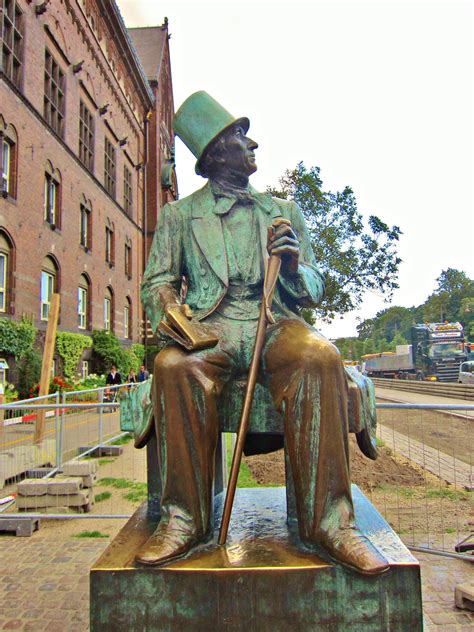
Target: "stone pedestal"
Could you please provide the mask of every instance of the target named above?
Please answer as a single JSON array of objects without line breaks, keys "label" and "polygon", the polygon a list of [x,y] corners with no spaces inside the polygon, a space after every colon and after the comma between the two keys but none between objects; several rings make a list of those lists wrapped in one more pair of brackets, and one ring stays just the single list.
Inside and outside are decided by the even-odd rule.
[{"label": "stone pedestal", "polygon": [[420,572],[418,563],[383,519],[355,485],[353,491],[358,525],[391,563],[391,569],[379,577],[365,577],[330,561],[321,549],[302,548],[297,538],[287,527],[285,488],[237,490],[227,546],[217,547],[217,529],[213,542],[195,550],[185,558],[163,567],[145,567],[134,563],[135,552],[157,526],[147,518],[146,506],[141,507],[109,546],[91,570],[91,631],[98,632],[123,630],[144,631],[188,631],[193,632],[242,631],[249,632],[358,631],[422,632],[422,617]]}]

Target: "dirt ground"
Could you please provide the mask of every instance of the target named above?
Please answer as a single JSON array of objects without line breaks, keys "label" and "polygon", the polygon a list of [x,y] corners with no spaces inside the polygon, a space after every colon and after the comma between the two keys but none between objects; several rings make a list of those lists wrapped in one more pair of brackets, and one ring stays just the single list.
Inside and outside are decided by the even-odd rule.
[{"label": "dirt ground", "polygon": [[[470,533],[474,519],[472,494],[455,490],[407,459],[398,455],[393,455],[390,449],[382,446],[378,448],[379,455],[376,461],[369,460],[359,450],[354,437],[350,436],[350,460],[352,481],[360,487],[389,523],[400,535],[404,535],[410,544],[444,544],[444,540],[450,540],[453,544]],[[244,460],[258,483],[262,485],[284,484],[285,479],[283,450],[269,454],[246,457]]]}]

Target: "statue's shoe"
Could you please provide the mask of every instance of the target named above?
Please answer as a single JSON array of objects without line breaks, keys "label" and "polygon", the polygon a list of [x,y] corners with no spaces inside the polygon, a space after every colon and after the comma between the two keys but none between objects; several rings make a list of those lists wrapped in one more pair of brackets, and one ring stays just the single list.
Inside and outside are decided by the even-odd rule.
[{"label": "statue's shoe", "polygon": [[135,558],[137,562],[147,565],[160,565],[178,558],[184,556],[198,541],[195,530],[193,525],[185,524],[178,520],[162,520],[154,533],[139,550]]},{"label": "statue's shoe", "polygon": [[355,528],[347,528],[343,529],[338,529],[330,533],[323,532],[318,539],[330,556],[336,561],[360,573],[367,575],[377,575],[385,572],[389,569],[389,565],[387,561],[364,535],[360,531]]}]

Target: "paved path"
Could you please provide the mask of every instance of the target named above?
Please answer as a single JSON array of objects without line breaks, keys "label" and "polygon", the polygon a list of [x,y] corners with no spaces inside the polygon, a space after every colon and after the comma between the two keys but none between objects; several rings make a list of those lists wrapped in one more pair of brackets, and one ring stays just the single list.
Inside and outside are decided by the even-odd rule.
[{"label": "paved path", "polygon": [[[58,537],[55,529],[49,525],[28,538],[19,538],[8,535],[0,535],[0,630],[18,630],[36,632],[44,630],[51,632],[84,632],[88,630],[89,586],[89,569],[107,545],[109,539],[76,539],[69,535]],[[422,553],[416,555],[421,563],[425,626],[427,632],[474,631],[474,612],[459,610],[454,606],[454,586],[472,580],[473,565],[469,562]],[[99,521],[94,526],[78,521],[77,531],[92,528],[114,535],[123,523],[120,519],[101,527]]]},{"label": "paved path", "polygon": [[440,451],[392,429],[379,424],[378,435],[392,450],[401,454],[429,471],[445,481],[468,490],[474,490],[474,472],[472,466]]}]

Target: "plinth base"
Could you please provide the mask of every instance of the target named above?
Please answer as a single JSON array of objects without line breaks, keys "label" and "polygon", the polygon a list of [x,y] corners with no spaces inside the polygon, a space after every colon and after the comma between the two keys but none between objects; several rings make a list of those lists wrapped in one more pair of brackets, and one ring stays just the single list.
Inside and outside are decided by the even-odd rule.
[{"label": "plinth base", "polygon": [[217,546],[217,527],[213,543],[196,549],[185,558],[163,567],[143,567],[134,562],[135,553],[157,526],[148,521],[145,505],[141,507],[112,542],[91,570],[91,630],[97,632],[124,630],[143,631],[210,631],[281,632],[325,631],[329,632],[353,630],[404,632],[422,630],[421,590],[419,564],[358,488],[352,486],[358,526],[390,562],[391,570],[377,577],[366,577],[329,561],[323,550],[303,548],[296,536],[289,531],[286,522],[285,488],[239,489],[236,495],[227,546]]}]

